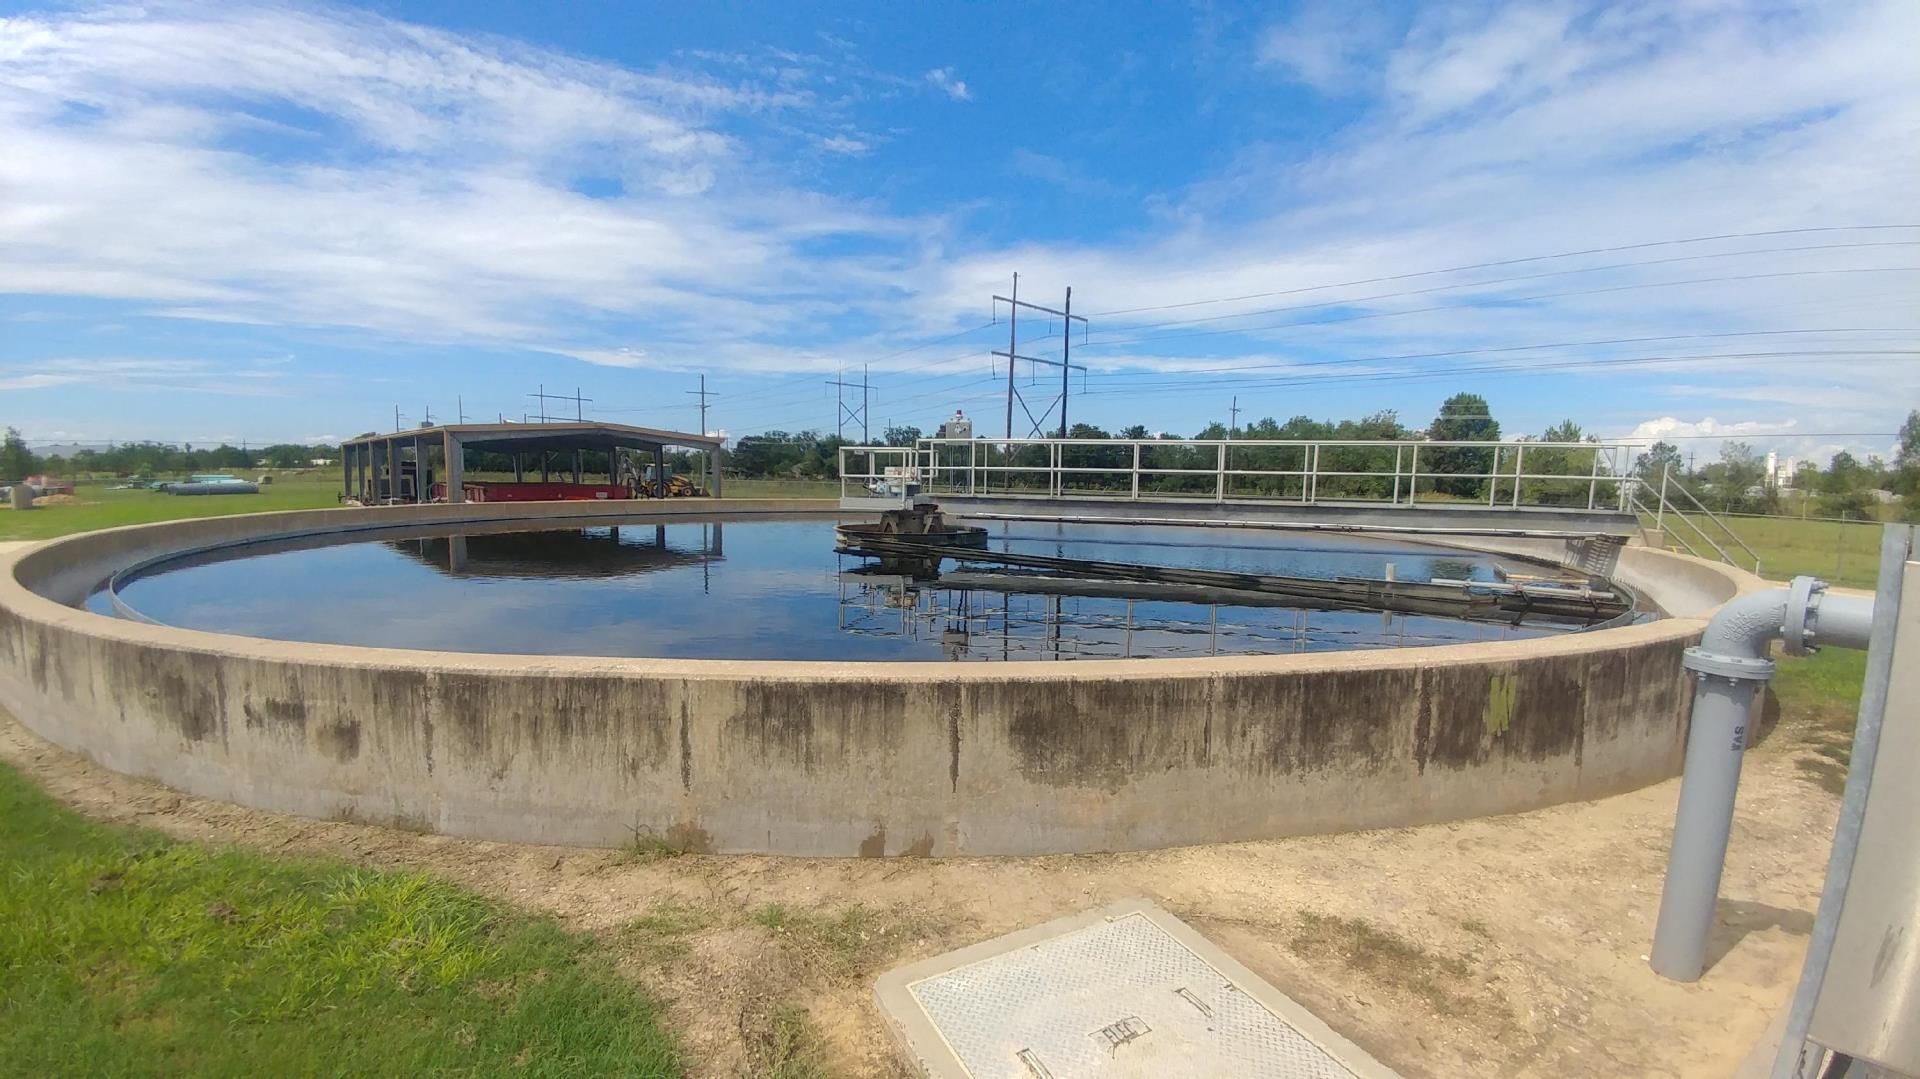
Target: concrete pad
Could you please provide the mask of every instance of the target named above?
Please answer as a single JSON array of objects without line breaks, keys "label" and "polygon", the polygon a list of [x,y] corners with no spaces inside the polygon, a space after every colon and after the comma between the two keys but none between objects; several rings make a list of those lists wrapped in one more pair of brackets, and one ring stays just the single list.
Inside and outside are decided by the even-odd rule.
[{"label": "concrete pad", "polygon": [[875,984],[879,1003],[914,1064],[926,1075],[940,1079],[1146,1079],[1165,1076],[1230,1079],[1391,1079],[1395,1074],[1164,910],[1144,900],[1133,899],[1027,929],[886,973]]}]

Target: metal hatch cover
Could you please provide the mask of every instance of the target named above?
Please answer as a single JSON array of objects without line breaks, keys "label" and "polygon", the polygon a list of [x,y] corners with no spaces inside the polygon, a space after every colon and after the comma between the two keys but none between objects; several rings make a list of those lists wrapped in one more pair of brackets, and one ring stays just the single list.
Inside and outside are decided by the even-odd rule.
[{"label": "metal hatch cover", "polygon": [[880,1004],[913,1061],[924,1074],[944,1079],[1151,1079],[1178,1077],[1237,1079],[1391,1079],[1391,1072],[1170,914],[1145,900],[1133,899],[1031,928],[889,972],[875,985]]}]

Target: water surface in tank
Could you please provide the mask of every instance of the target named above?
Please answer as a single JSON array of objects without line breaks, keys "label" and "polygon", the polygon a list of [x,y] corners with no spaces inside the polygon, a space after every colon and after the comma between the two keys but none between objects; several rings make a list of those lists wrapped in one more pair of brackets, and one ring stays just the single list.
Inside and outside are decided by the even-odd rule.
[{"label": "water surface in tank", "polygon": [[[1573,628],[1543,623],[1519,626],[1441,617],[1175,599],[1056,593],[1022,585],[1001,566],[947,564],[937,583],[885,571],[869,559],[837,553],[830,519],[681,519],[558,529],[463,526],[466,532],[385,531],[242,547],[164,565],[123,585],[120,599],[144,618],[178,627],[290,640],[471,652],[681,658],[820,660],[1048,660],[1290,653],[1534,637]],[[1381,578],[1391,562],[1398,580],[1493,579],[1496,556],[1390,539],[1242,529],[994,522],[988,546],[995,551],[1292,576]],[[113,614],[107,593],[97,592],[88,607]]]}]

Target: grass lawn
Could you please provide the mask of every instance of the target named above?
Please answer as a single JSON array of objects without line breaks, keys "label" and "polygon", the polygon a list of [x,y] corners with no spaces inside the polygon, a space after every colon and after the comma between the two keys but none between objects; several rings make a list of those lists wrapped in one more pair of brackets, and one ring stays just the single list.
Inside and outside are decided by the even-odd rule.
[{"label": "grass lawn", "polygon": [[146,832],[91,823],[53,801],[10,767],[0,763],[0,1072],[21,1075],[402,1075],[427,1073],[670,1076],[679,1074],[674,1047],[655,1004],[618,977],[585,938],[418,873],[373,871],[335,863],[268,858],[245,850],[169,840]]},{"label": "grass lawn", "polygon": [[1882,528],[1879,524],[1773,518],[1738,517],[1726,519],[1733,531],[1761,557],[1763,576],[1781,581],[1803,574],[1812,574],[1836,585],[1872,589],[1876,584]]},{"label": "grass lawn", "polygon": [[34,540],[105,528],[192,517],[217,516],[242,513],[335,507],[341,483],[337,472],[323,469],[311,472],[275,474],[275,482],[253,495],[175,496],[148,490],[110,490],[113,481],[83,482],[76,487],[77,503],[46,505],[27,512],[0,509],[0,540]]},{"label": "grass lawn", "polygon": [[[338,504],[339,474],[330,468],[304,472],[276,474],[275,482],[254,495],[206,496],[174,496],[147,490],[110,490],[111,481],[83,481],[76,489],[77,503],[45,505],[26,513],[0,508],[0,541],[44,539],[98,529],[193,517],[333,507]],[[838,498],[838,481],[730,478],[724,488],[727,498]]]}]

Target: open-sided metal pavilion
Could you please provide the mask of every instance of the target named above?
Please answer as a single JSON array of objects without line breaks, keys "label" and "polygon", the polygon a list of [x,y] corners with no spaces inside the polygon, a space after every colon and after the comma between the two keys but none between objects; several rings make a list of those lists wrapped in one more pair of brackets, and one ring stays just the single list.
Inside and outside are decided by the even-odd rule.
[{"label": "open-sided metal pavilion", "polygon": [[[582,485],[582,454],[589,451],[608,454],[609,484],[616,484],[622,450],[650,457],[658,478],[666,477],[665,452],[669,446],[704,452],[709,489],[715,497],[721,494],[722,438],[715,436],[594,421],[566,422],[451,424],[359,436],[341,444],[344,493],[368,505],[397,501],[430,502],[433,486],[424,477],[439,476],[448,502],[465,502],[465,455],[468,450],[506,454],[513,458],[516,483],[521,480],[530,456],[536,459],[543,478],[556,471],[571,475],[573,485]],[[665,483],[655,484],[656,497],[666,497]]]}]

